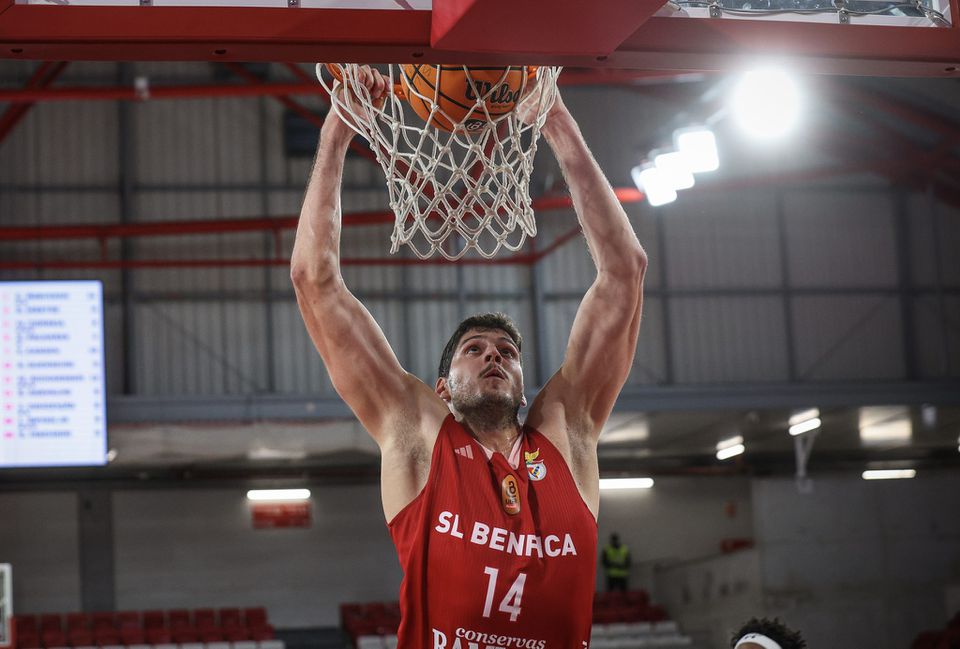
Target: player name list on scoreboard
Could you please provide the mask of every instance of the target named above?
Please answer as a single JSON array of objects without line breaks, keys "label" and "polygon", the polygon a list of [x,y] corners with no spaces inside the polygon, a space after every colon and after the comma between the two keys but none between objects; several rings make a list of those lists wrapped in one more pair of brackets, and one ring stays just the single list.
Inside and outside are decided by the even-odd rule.
[{"label": "player name list on scoreboard", "polygon": [[106,454],[106,428],[104,384],[102,284],[97,281],[52,281],[48,282],[0,282],[0,467],[104,465]]}]

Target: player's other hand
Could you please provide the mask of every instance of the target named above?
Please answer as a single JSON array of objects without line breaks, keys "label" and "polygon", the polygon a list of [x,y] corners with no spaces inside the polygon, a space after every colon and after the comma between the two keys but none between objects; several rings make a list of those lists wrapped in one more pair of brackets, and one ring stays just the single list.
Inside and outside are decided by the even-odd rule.
[{"label": "player's other hand", "polygon": [[358,76],[358,80],[369,93],[373,104],[377,109],[381,108],[384,104],[390,91],[390,86],[389,79],[379,71],[367,65],[360,67]]},{"label": "player's other hand", "polygon": [[[534,78],[531,78],[531,83],[528,84],[523,96],[518,103],[515,109],[520,120],[526,124],[532,124],[536,119],[540,111],[540,106],[543,101],[549,100],[549,96],[544,98],[544,92],[543,83],[539,82]],[[558,90],[553,90],[554,97],[554,101],[547,114],[547,122],[549,122],[552,116],[556,113],[566,110],[561,98]]]}]

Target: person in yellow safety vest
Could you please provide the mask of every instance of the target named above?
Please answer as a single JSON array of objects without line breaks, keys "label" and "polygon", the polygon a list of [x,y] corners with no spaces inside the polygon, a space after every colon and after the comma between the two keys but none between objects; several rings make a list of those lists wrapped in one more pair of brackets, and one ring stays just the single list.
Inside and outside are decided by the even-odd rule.
[{"label": "person in yellow safety vest", "polygon": [[620,542],[618,533],[612,533],[608,544],[603,549],[602,560],[607,586],[607,591],[617,590],[628,591],[628,581],[631,558],[629,548]]}]

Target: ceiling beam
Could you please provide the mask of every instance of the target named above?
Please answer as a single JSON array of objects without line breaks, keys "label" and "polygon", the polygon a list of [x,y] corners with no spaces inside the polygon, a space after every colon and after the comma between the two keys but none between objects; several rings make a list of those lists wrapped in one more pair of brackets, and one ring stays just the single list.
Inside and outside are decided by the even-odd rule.
[{"label": "ceiling beam", "polygon": [[[960,381],[921,381],[914,382],[828,383],[769,383],[746,385],[714,385],[629,387],[620,396],[614,411],[631,412],[737,410],[783,408],[934,404],[942,406],[960,406]],[[150,422],[209,421],[316,420],[348,418],[354,416],[341,399],[334,397],[272,395],[234,395],[195,397],[188,395],[165,397],[135,397],[115,395],[108,401],[108,419],[111,423],[122,424]],[[532,401],[535,390],[527,397]]]},{"label": "ceiling beam", "polygon": [[[431,46],[432,11],[403,10],[221,7],[87,6],[18,4],[13,0],[0,0],[0,58],[31,60],[142,60],[387,62],[491,64],[549,64],[593,68],[694,71],[735,69],[759,62],[788,61],[794,71],[879,76],[960,76],[960,32],[957,27],[915,27],[876,25],[849,25],[770,20],[717,19],[653,16],[608,54],[596,54],[593,42],[580,51],[546,52],[531,51],[528,26],[517,35],[509,54],[467,48],[441,49]],[[958,16],[957,0],[951,0],[951,15]],[[537,23],[549,22],[543,14]]]}]

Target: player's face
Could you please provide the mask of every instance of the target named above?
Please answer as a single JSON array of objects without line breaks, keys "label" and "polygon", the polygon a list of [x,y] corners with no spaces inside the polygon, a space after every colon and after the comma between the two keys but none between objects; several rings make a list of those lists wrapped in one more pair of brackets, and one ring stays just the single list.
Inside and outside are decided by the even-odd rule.
[{"label": "player's face", "polygon": [[470,401],[492,399],[516,407],[523,403],[523,379],[519,351],[513,341],[503,330],[470,330],[461,337],[451,363],[450,373],[447,382],[450,393],[455,405],[458,400],[465,399]]}]

